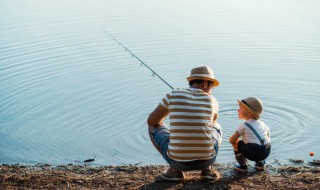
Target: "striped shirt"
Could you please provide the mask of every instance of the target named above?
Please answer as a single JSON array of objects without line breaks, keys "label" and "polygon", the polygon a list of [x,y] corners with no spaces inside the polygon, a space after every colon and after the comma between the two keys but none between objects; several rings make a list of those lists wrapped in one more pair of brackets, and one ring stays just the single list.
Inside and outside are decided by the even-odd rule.
[{"label": "striped shirt", "polygon": [[162,105],[169,110],[170,128],[170,141],[167,154],[171,158],[178,161],[207,160],[216,155],[214,148],[214,140],[212,136],[213,115],[218,112],[218,104],[216,99],[211,95],[209,95],[200,89],[190,88],[188,89],[177,89],[170,92],[164,97],[160,103]]}]

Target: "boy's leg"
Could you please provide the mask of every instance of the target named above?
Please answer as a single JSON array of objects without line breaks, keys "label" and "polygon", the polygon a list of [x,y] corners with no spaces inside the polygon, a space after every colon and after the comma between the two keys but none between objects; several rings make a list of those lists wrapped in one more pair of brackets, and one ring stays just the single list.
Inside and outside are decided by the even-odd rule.
[{"label": "boy's leg", "polygon": [[246,165],[246,160],[244,156],[243,156],[241,152],[237,151],[234,151],[236,160],[239,164],[244,165]]},{"label": "boy's leg", "polygon": [[261,160],[263,161],[259,161],[255,163],[255,168],[259,171],[264,171],[265,169],[265,163],[266,165],[265,160]]},{"label": "boy's leg", "polygon": [[244,146],[245,146],[244,142],[241,140],[239,140],[236,145],[237,149],[234,149],[235,157],[237,162],[242,165],[246,165],[246,159],[243,155],[241,150],[244,150]]},{"label": "boy's leg", "polygon": [[249,143],[247,144],[246,144],[241,152],[244,156],[246,159],[251,160],[256,162],[255,167],[258,170],[262,171],[264,170],[265,162],[264,160],[267,158],[270,153],[271,148],[270,144],[265,145],[267,146],[263,146],[256,144]]},{"label": "boy's leg", "polygon": [[240,144],[240,146],[244,146],[242,145],[244,144],[242,140],[241,143],[239,139],[234,143],[232,143],[232,145],[233,147],[236,160],[240,165],[246,165],[246,160],[242,153],[239,149],[238,145]]},{"label": "boy's leg", "polygon": [[271,151],[271,146],[272,145],[268,144],[263,148],[262,148],[263,150],[261,154],[261,157],[266,158],[263,160],[256,161],[256,162],[255,166],[256,170],[260,171],[264,171],[265,170],[265,166],[266,164],[265,159],[268,157]]},{"label": "boy's leg", "polygon": [[238,163],[237,165],[236,163],[234,169],[241,172],[247,172],[248,168],[247,165],[247,161],[243,154],[242,155],[242,150],[246,149],[245,148],[245,145],[243,141],[242,140],[238,141],[237,146],[237,148],[239,149],[234,151],[236,160]]}]

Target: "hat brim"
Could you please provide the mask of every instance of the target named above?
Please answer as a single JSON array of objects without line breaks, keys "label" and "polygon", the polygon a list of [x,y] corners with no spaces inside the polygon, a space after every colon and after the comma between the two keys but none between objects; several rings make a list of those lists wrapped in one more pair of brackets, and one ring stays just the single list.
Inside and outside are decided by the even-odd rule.
[{"label": "hat brim", "polygon": [[219,86],[220,82],[218,80],[211,78],[199,76],[190,76],[188,77],[187,78],[188,82],[192,81],[193,80],[206,80],[214,82],[213,87]]},{"label": "hat brim", "polygon": [[239,105],[243,105],[246,109],[252,113],[256,119],[259,119],[260,117],[257,113],[256,114],[254,110],[253,110],[247,105],[240,100],[238,98],[237,102],[238,100]]}]

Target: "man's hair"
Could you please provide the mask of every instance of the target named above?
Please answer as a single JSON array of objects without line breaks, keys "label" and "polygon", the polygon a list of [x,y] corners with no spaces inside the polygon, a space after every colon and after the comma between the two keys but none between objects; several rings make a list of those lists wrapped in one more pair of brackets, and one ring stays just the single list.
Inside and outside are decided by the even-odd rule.
[{"label": "man's hair", "polygon": [[[189,86],[191,86],[196,83],[200,84],[201,83],[205,81],[206,80],[192,80],[190,81],[189,82]],[[208,81],[210,85],[211,83],[213,86],[214,82],[212,81]]]},{"label": "man's hair", "polygon": [[192,80],[190,81],[189,82],[189,86],[191,86],[196,83],[200,84],[201,83],[205,80]]}]

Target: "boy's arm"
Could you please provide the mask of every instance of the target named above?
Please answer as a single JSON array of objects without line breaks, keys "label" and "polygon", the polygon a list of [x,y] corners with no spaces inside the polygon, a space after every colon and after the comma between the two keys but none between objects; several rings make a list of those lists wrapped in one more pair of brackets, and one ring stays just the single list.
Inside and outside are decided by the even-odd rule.
[{"label": "boy's arm", "polygon": [[238,142],[240,140],[238,140],[240,136],[238,132],[236,130],[233,135],[229,138],[229,141],[232,145],[235,151],[238,151],[238,146],[237,148]]},{"label": "boy's arm", "polygon": [[232,144],[236,143],[238,139],[240,136],[238,132],[237,131],[235,132],[234,133],[229,139],[229,142]]}]

